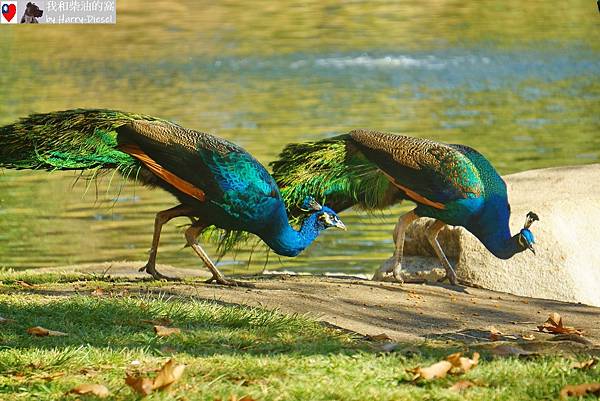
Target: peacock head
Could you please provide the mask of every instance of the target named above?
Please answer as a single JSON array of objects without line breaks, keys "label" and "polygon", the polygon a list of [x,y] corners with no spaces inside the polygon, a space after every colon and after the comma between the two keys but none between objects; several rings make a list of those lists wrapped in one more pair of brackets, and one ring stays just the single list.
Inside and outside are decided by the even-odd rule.
[{"label": "peacock head", "polygon": [[527,249],[531,250],[535,256],[535,251],[533,247],[535,241],[534,237],[529,228],[535,221],[539,221],[538,215],[530,211],[526,216],[526,221],[518,236],[518,242],[523,251]]},{"label": "peacock head", "polygon": [[307,196],[304,200],[300,209],[306,212],[311,212],[311,215],[316,215],[316,223],[317,227],[321,230],[326,229],[330,227],[334,227],[346,230],[346,227],[335,212],[331,209],[326,206],[320,205],[312,196]]}]

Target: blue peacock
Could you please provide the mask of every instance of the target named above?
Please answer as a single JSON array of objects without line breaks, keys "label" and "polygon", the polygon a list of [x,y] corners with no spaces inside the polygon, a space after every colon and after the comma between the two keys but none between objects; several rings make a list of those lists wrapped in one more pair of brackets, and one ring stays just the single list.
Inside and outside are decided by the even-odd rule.
[{"label": "blue peacock", "polygon": [[151,250],[147,264],[142,269],[157,279],[169,279],[156,270],[156,258],[162,226],[175,217],[186,216],[193,222],[185,232],[186,241],[212,273],[211,281],[226,285],[241,285],[245,284],[228,279],[220,272],[197,241],[198,236],[207,229],[217,227],[230,233],[249,232],[255,234],[279,255],[296,256],[316,239],[320,232],[329,227],[346,228],[334,211],[317,203],[313,198],[306,197],[302,208],[310,212],[297,231],[289,223],[285,206],[275,181],[258,161],[242,148],[228,141],[205,133],[187,129],[168,121],[154,117],[111,110],[76,109],[42,114],[33,114],[15,123],[0,128],[0,167],[17,169],[84,170],[116,169],[124,176],[152,187],[159,187],[173,194],[179,201],[179,205],[156,213]]},{"label": "blue peacock", "polygon": [[507,259],[518,253],[528,249],[534,252],[534,237],[529,228],[539,218],[534,212],[528,212],[523,230],[512,236],[509,229],[510,207],[507,196],[506,184],[488,160],[476,150],[464,145],[445,144],[425,139],[367,130],[356,130],[349,133],[320,141],[287,145],[273,164],[273,176],[281,189],[283,197],[291,210],[309,193],[339,212],[354,205],[367,209],[382,209],[404,200],[414,201],[417,207],[400,217],[394,231],[395,253],[383,264],[374,277],[381,279],[391,273],[396,280],[401,281],[401,262],[406,228],[418,217],[429,217],[436,220],[427,230],[427,238],[445,269],[447,278],[453,284],[457,284],[457,276],[437,240],[438,233],[446,225],[463,226],[480,240],[486,248],[498,258]]}]

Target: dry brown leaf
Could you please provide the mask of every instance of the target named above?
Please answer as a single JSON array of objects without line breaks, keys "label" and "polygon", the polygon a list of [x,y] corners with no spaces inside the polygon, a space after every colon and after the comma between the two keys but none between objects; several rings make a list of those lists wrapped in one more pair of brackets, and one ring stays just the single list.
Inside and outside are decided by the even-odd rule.
[{"label": "dry brown leaf", "polygon": [[560,394],[561,399],[565,399],[569,397],[575,396],[580,397],[589,394],[596,394],[600,395],[600,383],[585,383],[578,385],[567,385],[561,389]]},{"label": "dry brown leaf", "polygon": [[177,365],[173,359],[170,359],[161,369],[155,379],[153,385],[153,389],[162,389],[167,387],[174,383],[180,379],[186,367],[184,364]]},{"label": "dry brown leaf", "polygon": [[141,320],[142,323],[148,323],[146,324],[165,326],[172,324],[174,322],[170,319],[165,317],[160,317],[162,318]]},{"label": "dry brown leaf", "polygon": [[169,336],[173,334],[177,334],[181,332],[181,329],[177,328],[171,328],[159,325],[154,325],[154,330],[157,336],[164,337]]},{"label": "dry brown leaf", "polygon": [[91,295],[94,296],[103,296],[105,292],[102,288],[97,288],[91,292]]},{"label": "dry brown leaf", "polygon": [[554,312],[552,312],[549,316],[547,320],[547,322],[553,325],[558,326],[562,325],[562,318],[558,313]]},{"label": "dry brown leaf", "polygon": [[1,315],[0,318],[0,324],[10,323],[15,322],[15,320],[2,317]]},{"label": "dry brown leaf", "polygon": [[477,385],[471,381],[467,380],[462,380],[464,381],[459,381],[455,383],[455,384],[448,388],[448,390],[458,392],[460,392],[466,389]]},{"label": "dry brown leaf", "polygon": [[521,336],[522,339],[528,341],[532,341],[536,339],[536,337],[532,334],[526,334]]},{"label": "dry brown leaf", "polygon": [[583,331],[571,326],[564,326],[562,318],[558,313],[551,313],[546,321],[541,325],[536,326],[541,333],[545,330],[550,333],[557,334],[573,334],[582,335]]},{"label": "dry brown leaf", "polygon": [[130,386],[133,390],[139,394],[144,395],[144,396],[150,394],[153,390],[153,381],[150,377],[130,376],[128,373],[125,379],[126,384]]},{"label": "dry brown leaf", "polygon": [[109,396],[110,392],[106,386],[99,384],[82,384],[69,391],[69,393],[82,395],[89,394],[95,395],[97,397],[101,398],[105,398]]},{"label": "dry brown leaf", "polygon": [[144,395],[149,395],[152,391],[165,389],[180,379],[186,367],[184,364],[177,365],[173,359],[171,359],[163,365],[154,379],[147,377],[127,375],[126,376],[125,382],[138,393]]},{"label": "dry brown leaf", "polygon": [[493,348],[491,351],[494,354],[498,356],[534,356],[539,354],[531,351],[527,351],[521,348],[516,346],[503,344]]},{"label": "dry brown leaf", "polygon": [[479,358],[480,356],[478,352],[474,352],[472,359],[466,357],[460,356],[463,355],[460,352],[449,355],[447,359],[452,365],[452,373],[463,373],[467,372],[478,365]]},{"label": "dry brown leaf", "polygon": [[445,360],[436,363],[428,367],[424,368],[418,367],[409,371],[414,374],[412,380],[414,381],[418,379],[430,380],[432,379],[445,377],[450,370],[453,366],[451,362]]},{"label": "dry brown leaf", "polygon": [[491,341],[498,341],[503,335],[503,333],[499,331],[499,330],[492,326],[489,329],[490,332],[489,337]]},{"label": "dry brown leaf", "polygon": [[581,361],[575,362],[571,365],[571,368],[576,369],[582,369],[582,370],[591,368],[595,365],[597,364],[598,360],[597,358],[592,358],[585,361]]},{"label": "dry brown leaf", "polygon": [[51,330],[38,326],[34,327],[32,327],[27,329],[27,333],[28,333],[32,335],[43,337],[44,336],[67,336],[68,334],[63,332]]},{"label": "dry brown leaf", "polygon": [[22,287],[27,288],[33,288],[35,287],[31,284],[21,280],[17,280],[19,281],[14,282]]},{"label": "dry brown leaf", "polygon": [[385,333],[379,333],[381,334],[372,335],[368,335],[366,336],[368,340],[373,341],[391,341],[392,339],[390,336]]}]

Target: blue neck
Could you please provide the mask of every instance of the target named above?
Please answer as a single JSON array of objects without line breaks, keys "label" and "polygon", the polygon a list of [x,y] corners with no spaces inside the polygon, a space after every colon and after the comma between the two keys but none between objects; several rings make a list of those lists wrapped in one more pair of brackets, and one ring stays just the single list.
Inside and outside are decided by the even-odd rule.
[{"label": "blue neck", "polygon": [[266,230],[258,234],[269,247],[275,251],[279,255],[292,257],[297,255],[312,243],[324,228],[317,220],[317,214],[315,213],[306,218],[303,222],[299,232],[289,225],[287,214],[283,208],[283,213],[279,212],[279,216],[274,219],[275,224]]},{"label": "blue neck", "polygon": [[500,259],[508,259],[517,253],[521,252],[526,249],[519,245],[518,235],[511,236],[509,225],[510,212],[507,205],[506,197],[497,196],[491,199],[487,199],[484,207],[477,219],[466,226],[467,229],[477,237],[490,252]]},{"label": "blue neck", "polygon": [[509,259],[517,253],[521,252],[525,249],[519,245],[518,234],[514,236],[511,236],[507,228],[506,232],[497,231],[496,233],[485,235],[478,235],[474,233],[489,251],[497,257],[501,259]]}]

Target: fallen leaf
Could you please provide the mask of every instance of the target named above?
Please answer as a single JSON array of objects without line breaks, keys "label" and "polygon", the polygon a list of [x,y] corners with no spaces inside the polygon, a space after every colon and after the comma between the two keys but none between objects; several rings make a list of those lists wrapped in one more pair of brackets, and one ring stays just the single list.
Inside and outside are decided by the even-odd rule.
[{"label": "fallen leaf", "polygon": [[174,383],[180,379],[186,367],[184,364],[177,365],[173,359],[170,359],[161,369],[155,379],[153,385],[153,389],[162,389],[167,387]]},{"label": "fallen leaf", "polygon": [[582,335],[583,331],[570,326],[564,326],[562,318],[558,313],[551,313],[546,321],[541,325],[536,326],[541,333],[545,330],[550,333],[557,334],[573,334]]},{"label": "fallen leaf", "polygon": [[91,292],[91,295],[94,296],[103,296],[105,292],[104,291],[102,288],[96,288],[95,290]]},{"label": "fallen leaf", "polygon": [[27,329],[27,333],[28,333],[32,335],[43,337],[44,336],[67,336],[68,334],[63,332],[51,330],[38,326],[34,327],[32,327]]},{"label": "fallen leaf", "polygon": [[367,335],[366,338],[371,341],[391,341],[392,339],[390,336],[385,333],[379,333],[381,334],[371,335]]},{"label": "fallen leaf", "polygon": [[562,325],[562,319],[560,315],[558,313],[554,312],[549,315],[547,322],[552,324],[553,325],[557,326]]},{"label": "fallen leaf", "polygon": [[87,394],[91,394],[96,396],[100,398],[106,398],[111,394],[107,387],[103,385],[99,384],[82,384],[69,391],[69,393],[83,395]]},{"label": "fallen leaf", "polygon": [[575,396],[580,397],[589,394],[600,394],[600,383],[586,383],[578,385],[567,385],[561,389],[560,394],[561,399],[565,399],[569,397]]},{"label": "fallen leaf", "polygon": [[593,367],[593,366],[597,364],[598,360],[597,358],[593,358],[583,361],[574,362],[571,366],[571,368],[576,369],[589,369]]},{"label": "fallen leaf", "polygon": [[164,337],[169,336],[173,334],[177,334],[181,332],[181,329],[177,328],[172,328],[159,325],[154,325],[154,330],[157,336]]},{"label": "fallen leaf", "polygon": [[455,383],[455,384],[448,388],[448,390],[458,392],[460,392],[466,389],[477,385],[471,381],[467,380],[462,380],[464,381],[459,381]]},{"label": "fallen leaf", "polygon": [[11,322],[15,322],[15,320],[2,317],[1,315],[0,317],[0,324],[11,323]]},{"label": "fallen leaf", "polygon": [[31,284],[21,280],[19,280],[17,281],[14,282],[22,287],[27,288],[33,288],[35,287]]},{"label": "fallen leaf", "polygon": [[526,334],[521,336],[523,340],[530,341],[531,341],[535,340],[535,336],[532,334]]},{"label": "fallen leaf", "polygon": [[503,335],[503,333],[499,331],[499,330],[492,326],[489,329],[490,332],[489,337],[491,341],[498,341]]},{"label": "fallen leaf", "polygon": [[436,363],[428,367],[424,368],[418,367],[409,371],[414,374],[412,380],[414,381],[418,379],[430,380],[436,378],[444,378],[453,366],[451,362],[445,360]]},{"label": "fallen leaf", "polygon": [[130,386],[133,390],[139,394],[144,395],[144,396],[150,394],[153,390],[153,383],[152,379],[148,377],[132,376],[131,377],[128,373],[125,379],[126,384]]},{"label": "fallen leaf", "polygon": [[519,356],[517,357],[526,356],[535,356],[539,354],[531,351],[527,351],[521,348],[516,346],[508,345],[503,344],[493,348],[491,351],[494,354],[498,356]]},{"label": "fallen leaf", "polygon": [[144,395],[149,395],[152,391],[165,389],[180,379],[186,367],[184,364],[177,365],[173,359],[171,359],[163,365],[154,379],[148,377],[138,376],[127,374],[125,380],[126,384],[133,388],[138,393]]},{"label": "fallen leaf", "polygon": [[473,353],[472,359],[466,357],[460,356],[463,355],[460,352],[449,355],[447,359],[452,365],[452,373],[464,373],[477,366],[480,356],[478,352]]}]

